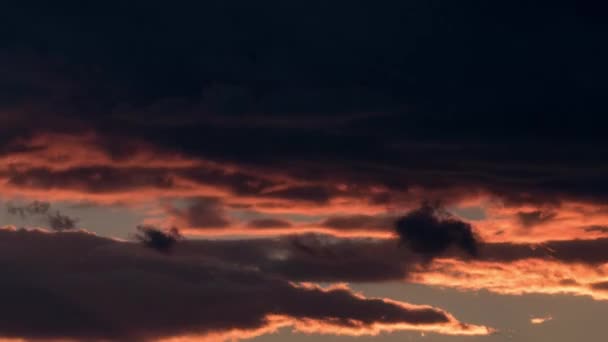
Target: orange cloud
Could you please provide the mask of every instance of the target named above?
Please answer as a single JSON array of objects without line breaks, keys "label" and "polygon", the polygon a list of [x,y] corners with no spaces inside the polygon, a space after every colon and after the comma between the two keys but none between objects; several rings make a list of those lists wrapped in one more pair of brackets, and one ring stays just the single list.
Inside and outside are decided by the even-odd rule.
[{"label": "orange cloud", "polygon": [[553,317],[549,315],[547,316],[537,317],[533,317],[530,319],[530,323],[532,324],[539,325],[552,320],[553,318]]},{"label": "orange cloud", "polygon": [[[180,225],[191,234],[215,236],[228,235],[281,235],[302,232],[322,233],[345,237],[389,238],[393,236],[391,229],[378,229],[380,222],[362,219],[382,215],[397,216],[417,206],[420,199],[441,198],[452,207],[477,207],[485,213],[484,218],[470,222],[481,238],[488,242],[541,242],[550,240],[591,239],[608,236],[608,230],[604,223],[608,221],[608,210],[600,204],[566,199],[551,203],[517,202],[506,202],[497,195],[480,187],[453,186],[448,188],[427,188],[417,185],[404,188],[390,188],[378,182],[336,181],[332,178],[317,178],[313,180],[289,174],[280,168],[263,168],[210,160],[185,155],[134,139],[113,139],[91,132],[85,132],[78,135],[56,134],[42,134],[14,141],[14,147],[0,156],[0,191],[4,199],[17,198],[43,199],[49,201],[85,201],[103,204],[118,203],[133,205],[144,203],[156,205],[160,198],[217,197],[228,207],[246,208],[259,214],[278,215],[280,219],[287,220],[286,215],[317,216],[315,223],[289,222],[291,227],[270,227],[259,229],[248,229],[246,222],[233,221],[223,229],[205,229],[192,225]],[[172,217],[155,217],[156,222],[169,222]],[[351,220],[330,220],[339,216]]]},{"label": "orange cloud", "polygon": [[608,300],[608,292],[594,285],[608,280],[608,263],[596,265],[577,263],[566,263],[555,261],[536,259],[526,259],[510,262],[463,261],[452,259],[437,259],[427,266],[418,268],[410,274],[409,281],[433,286],[446,287],[475,291],[483,289],[500,294],[511,295],[519,295],[535,293],[546,294],[564,294],[589,296],[597,300]]}]

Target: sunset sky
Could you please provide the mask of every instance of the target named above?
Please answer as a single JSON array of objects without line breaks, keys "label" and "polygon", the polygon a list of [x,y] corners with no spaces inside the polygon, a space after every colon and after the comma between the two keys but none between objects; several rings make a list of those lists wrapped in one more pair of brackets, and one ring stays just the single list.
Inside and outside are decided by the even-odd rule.
[{"label": "sunset sky", "polygon": [[361,1],[264,1],[208,0],[189,3],[177,1],[24,1],[3,1],[0,10],[0,341],[254,342],[359,341],[499,342],[503,341],[600,342],[608,341],[608,103],[608,7],[597,1],[463,1],[443,0]]}]

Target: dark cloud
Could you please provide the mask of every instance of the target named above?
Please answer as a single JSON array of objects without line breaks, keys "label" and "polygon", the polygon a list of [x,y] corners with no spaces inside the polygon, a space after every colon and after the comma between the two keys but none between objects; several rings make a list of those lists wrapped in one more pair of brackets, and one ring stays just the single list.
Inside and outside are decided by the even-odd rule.
[{"label": "dark cloud", "polygon": [[535,244],[513,243],[487,243],[480,246],[478,257],[483,260],[509,262],[529,258],[536,258],[550,260],[555,260],[567,263],[582,263],[592,265],[597,265],[608,262],[608,255],[604,252],[608,247],[608,239],[604,238],[599,239],[551,241]]},{"label": "dark cloud", "polygon": [[[281,315],[287,324],[296,325],[299,319],[319,323],[321,334],[352,331],[372,333],[374,325],[385,325],[390,332],[391,325],[410,324],[414,327],[446,326],[456,332],[467,332],[475,327],[457,322],[444,311],[430,307],[409,307],[393,302],[359,296],[344,288],[323,289],[312,286],[301,286],[251,270],[231,266],[225,263],[176,254],[175,258],[166,258],[134,244],[102,238],[81,232],[52,234],[38,231],[12,230],[0,230],[0,261],[7,277],[0,285],[0,295],[3,305],[0,315],[0,336],[33,339],[119,340],[140,341],[183,335],[222,333],[236,329],[252,330],[273,326],[268,315]],[[214,339],[222,340],[220,334]]]},{"label": "dark cloud", "polygon": [[[5,67],[0,81],[1,131],[0,151],[19,151],[12,139],[46,131],[72,132],[96,131],[114,155],[128,155],[129,147],[112,141],[143,140],[170,151],[270,171],[321,183],[268,192],[271,195],[323,204],[336,195],[335,184],[383,186],[396,193],[421,188],[448,199],[452,193],[486,191],[510,203],[558,203],[565,200],[608,202],[608,185],[604,176],[607,165],[601,157],[608,149],[604,131],[606,60],[608,49],[600,44],[607,30],[594,11],[563,1],[539,1],[523,10],[513,2],[480,6],[458,5],[446,0],[429,5],[423,0],[377,5],[354,1],[345,17],[342,6],[297,1],[285,6],[274,2],[250,6],[238,1],[224,4],[214,1],[170,8],[155,1],[128,5],[80,6],[40,6],[2,5],[1,33],[0,61]],[[118,171],[100,171],[100,183],[82,181],[91,192],[149,185],[167,189],[174,185],[169,175],[131,169],[133,178]],[[67,178],[88,180],[96,173],[90,170],[32,170],[9,174],[11,185],[67,188],[82,186]],[[230,183],[233,190],[260,194],[273,187],[241,179]],[[372,200],[390,198],[377,194]]]},{"label": "dark cloud", "polygon": [[38,201],[37,200],[30,203],[23,205],[16,205],[12,203],[7,203],[6,206],[8,213],[14,215],[18,215],[22,218],[24,218],[28,215],[35,215],[46,214],[50,207],[50,203],[46,202]]},{"label": "dark cloud", "polygon": [[296,200],[307,201],[323,204],[327,202],[330,198],[332,194],[331,187],[323,186],[295,186],[293,187],[289,187],[285,189],[271,191],[264,193],[264,196],[270,197],[281,198],[292,200]]},{"label": "dark cloud", "polygon": [[557,215],[556,213],[539,210],[535,211],[523,212],[517,212],[517,217],[523,227],[529,228],[541,224],[548,222],[554,219]]},{"label": "dark cloud", "polygon": [[283,228],[290,227],[292,226],[290,222],[284,220],[272,218],[264,218],[260,219],[255,219],[248,222],[247,225],[248,227],[257,228]]},{"label": "dark cloud", "polygon": [[135,239],[141,242],[145,246],[159,251],[165,253],[169,252],[178,241],[182,239],[182,236],[177,228],[173,227],[167,230],[165,230],[149,225],[140,225],[136,227],[138,232],[135,236]]},{"label": "dark cloud", "polygon": [[46,219],[50,228],[57,231],[68,230],[75,229],[78,219],[62,214],[58,211],[55,211],[55,214],[46,214]]},{"label": "dark cloud", "polygon": [[432,258],[441,254],[446,251],[451,247],[458,247],[470,255],[477,256],[479,242],[470,224],[449,216],[450,215],[439,207],[428,204],[423,204],[420,208],[412,211],[397,220],[395,226],[396,232],[404,243],[415,252],[426,256]]},{"label": "dark cloud", "polygon": [[419,259],[409,253],[398,248],[396,241],[382,242],[383,241],[335,239],[328,237],[312,235],[291,238],[290,243],[277,251],[278,256],[261,265],[266,272],[280,274],[289,279],[300,281],[340,282],[344,281],[353,282],[377,282],[404,279],[411,267],[419,262]]},{"label": "dark cloud", "polygon": [[63,189],[76,190],[91,193],[123,192],[148,188],[167,189],[174,188],[173,180],[168,169],[139,167],[131,168],[115,168],[104,165],[100,166],[74,167],[62,170],[55,170],[39,167],[20,171],[10,170],[0,174],[8,179],[8,184],[18,187],[49,190],[56,189]]},{"label": "dark cloud", "polygon": [[51,207],[51,203],[35,200],[35,201],[22,205],[17,205],[10,203],[7,204],[7,210],[10,214],[17,215],[24,219],[28,216],[38,219],[42,218],[46,226],[54,230],[58,231],[75,229],[78,219],[63,214],[57,210],[53,213],[49,212]]},{"label": "dark cloud", "polygon": [[608,282],[597,282],[599,283],[595,283],[591,284],[591,288],[595,290],[608,291]]},{"label": "dark cloud", "polygon": [[226,215],[223,203],[218,198],[206,197],[198,197],[188,199],[188,203],[186,209],[181,209],[174,207],[168,208],[170,214],[179,219],[183,220],[188,227],[197,228],[224,228],[230,225],[230,220]]}]

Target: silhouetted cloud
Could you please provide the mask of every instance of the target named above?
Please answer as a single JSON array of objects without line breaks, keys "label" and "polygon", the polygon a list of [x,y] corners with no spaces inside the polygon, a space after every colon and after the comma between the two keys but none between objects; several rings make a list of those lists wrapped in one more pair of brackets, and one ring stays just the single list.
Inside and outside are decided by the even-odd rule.
[{"label": "silhouetted cloud", "polygon": [[54,230],[60,231],[65,230],[75,229],[78,219],[62,214],[58,210],[53,214],[47,214],[46,219],[50,228]]},{"label": "silhouetted cloud", "polygon": [[183,238],[178,229],[175,227],[165,230],[149,225],[140,225],[135,228],[139,231],[135,236],[135,239],[142,243],[145,246],[159,251],[165,253],[170,251],[177,242]]},{"label": "silhouetted cloud", "polygon": [[412,211],[397,220],[395,226],[396,232],[404,243],[415,252],[426,256],[432,258],[441,254],[446,251],[451,247],[458,247],[469,254],[476,257],[478,249],[478,242],[472,227],[467,223],[450,216],[450,215],[439,207],[425,203],[418,209]]},{"label": "silhouetted cloud", "polygon": [[58,210],[53,213],[50,213],[51,204],[48,202],[36,201],[38,200],[20,206],[9,203],[7,205],[7,210],[10,214],[17,215],[24,219],[28,216],[36,218],[41,218],[44,220],[44,224],[50,228],[58,231],[75,229],[78,219],[63,214]]},{"label": "silhouetted cloud", "polygon": [[218,260],[180,254],[175,258],[166,258],[135,244],[103,238],[82,232],[50,233],[35,231],[2,229],[0,233],[0,261],[6,278],[0,284],[0,297],[3,307],[0,311],[0,336],[31,339],[120,340],[138,341],[183,336],[197,336],[219,341],[256,336],[286,326],[308,333],[362,335],[403,330],[431,331],[448,334],[489,334],[489,328],[459,322],[446,311],[428,306],[418,306],[381,298],[368,298],[354,293],[344,286],[324,288],[309,284],[300,285],[251,269],[236,267]]},{"label": "silhouetted cloud", "polygon": [[524,212],[517,212],[517,216],[522,226],[527,228],[551,221],[555,218],[557,214],[553,212],[549,212],[540,210]]},{"label": "silhouetted cloud", "polygon": [[38,200],[22,205],[16,205],[10,202],[6,204],[6,206],[8,213],[14,215],[18,215],[22,218],[24,218],[28,215],[35,215],[46,214],[50,208],[50,204],[51,203],[47,202],[37,201]]}]

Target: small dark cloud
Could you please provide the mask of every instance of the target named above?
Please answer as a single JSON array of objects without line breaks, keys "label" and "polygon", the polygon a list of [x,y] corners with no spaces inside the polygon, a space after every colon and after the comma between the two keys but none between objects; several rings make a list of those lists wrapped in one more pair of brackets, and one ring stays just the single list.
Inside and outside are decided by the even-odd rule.
[{"label": "small dark cloud", "polygon": [[76,228],[76,223],[77,225],[78,220],[77,218],[73,218],[66,215],[62,214],[58,211],[53,214],[47,214],[46,219],[48,224],[51,229],[59,231],[66,230],[70,230]]},{"label": "small dark cloud", "polygon": [[25,220],[26,217],[43,218],[45,224],[50,228],[57,231],[68,230],[75,229],[78,219],[62,214],[59,210],[53,213],[49,213],[51,206],[49,202],[41,201],[37,201],[37,200],[24,205],[15,205],[11,203],[7,203],[7,210],[9,214],[18,215]]},{"label": "small dark cloud", "polygon": [[173,247],[182,237],[177,228],[173,227],[167,230],[165,230],[149,225],[138,225],[136,229],[139,232],[135,235],[135,239],[142,243],[145,247],[151,248],[164,253],[169,252]]},{"label": "small dark cloud", "polygon": [[528,228],[533,227],[540,224],[548,222],[552,220],[556,217],[557,213],[540,210],[524,212],[517,212],[517,217],[519,221],[522,226]]},{"label": "small dark cloud", "polygon": [[590,287],[595,290],[608,291],[608,281],[604,281],[602,282],[598,282],[590,284]]},{"label": "small dark cloud", "polygon": [[50,208],[50,203],[36,200],[27,204],[19,206],[12,203],[7,203],[6,206],[8,213],[14,215],[19,215],[22,219],[29,215],[35,215],[46,214]]},{"label": "small dark cloud", "polygon": [[247,226],[253,228],[281,228],[292,227],[291,223],[285,220],[270,218],[264,218],[262,219],[256,219],[252,220],[247,223]]},{"label": "small dark cloud", "polygon": [[432,258],[441,254],[453,246],[461,249],[472,256],[476,256],[478,248],[478,241],[470,224],[459,220],[453,217],[438,206],[425,203],[419,208],[410,212],[396,221],[395,228],[402,242],[409,246],[415,252],[421,254],[427,257]]},{"label": "small dark cloud", "polygon": [[169,212],[174,216],[184,221],[185,224],[192,228],[224,228],[230,225],[230,221],[225,212],[224,206],[220,199],[211,197],[197,197],[190,199],[187,208],[183,209],[172,207],[169,208]]}]

